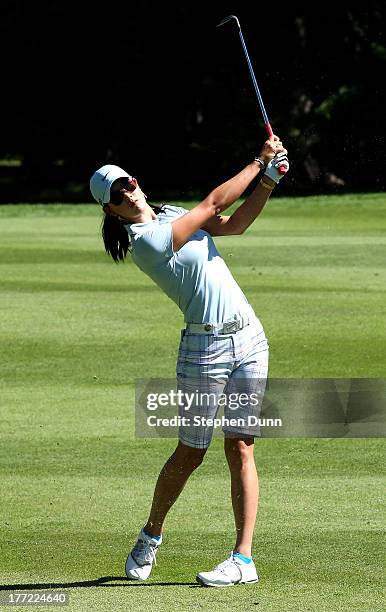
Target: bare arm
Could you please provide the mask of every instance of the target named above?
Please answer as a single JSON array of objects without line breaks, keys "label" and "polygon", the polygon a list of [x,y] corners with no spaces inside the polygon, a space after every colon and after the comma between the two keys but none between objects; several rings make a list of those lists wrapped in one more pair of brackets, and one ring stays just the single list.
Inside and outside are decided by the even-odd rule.
[{"label": "bare arm", "polygon": [[[203,225],[203,229],[207,231],[214,236],[242,234],[253,222],[263,209],[273,189],[281,177],[278,172],[277,167],[280,157],[287,154],[287,152],[282,145],[281,141],[276,140],[274,141],[266,141],[260,154],[263,159],[270,161],[262,179],[240,207],[229,217],[225,217],[218,215],[210,219]],[[280,154],[277,158],[273,157],[273,149],[274,145]],[[286,158],[286,164],[288,168],[288,159]],[[270,156],[273,161],[269,160]],[[272,166],[270,164],[277,164]]]},{"label": "bare arm", "polygon": [[176,252],[184,245],[192,234],[199,229],[205,226],[206,223],[227,208],[237,200],[260,171],[260,165],[255,161],[249,164],[239,173],[213,190],[205,199],[192,210],[172,223],[173,243],[173,250]]},{"label": "bare arm", "polygon": [[[263,186],[260,181],[255,188],[242,205],[229,217],[217,215],[206,222],[202,228],[213,236],[220,236],[242,234],[254,221],[263,209],[276,183],[272,182],[272,189],[270,190]],[[267,184],[270,179],[264,179]]]}]

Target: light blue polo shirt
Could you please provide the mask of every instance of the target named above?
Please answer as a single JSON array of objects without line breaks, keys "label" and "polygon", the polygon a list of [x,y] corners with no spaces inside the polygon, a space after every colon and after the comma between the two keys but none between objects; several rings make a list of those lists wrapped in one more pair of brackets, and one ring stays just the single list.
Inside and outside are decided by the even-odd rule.
[{"label": "light blue polo shirt", "polygon": [[125,226],[131,238],[133,262],[144,272],[176,303],[184,315],[184,321],[191,323],[222,323],[246,312],[248,308],[248,302],[244,294],[236,282],[218,251],[210,234],[200,229],[193,234],[185,245],[173,253],[171,222],[190,211],[183,208],[165,205],[155,220]]}]

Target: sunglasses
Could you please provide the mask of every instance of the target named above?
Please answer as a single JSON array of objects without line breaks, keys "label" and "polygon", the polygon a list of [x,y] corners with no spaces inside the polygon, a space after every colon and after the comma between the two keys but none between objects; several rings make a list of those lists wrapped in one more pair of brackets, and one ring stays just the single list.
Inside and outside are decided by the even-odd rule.
[{"label": "sunglasses", "polygon": [[120,205],[123,203],[124,195],[124,191],[134,192],[136,186],[132,183],[133,177],[123,177],[117,180],[117,184],[110,192],[110,202],[115,205]]}]

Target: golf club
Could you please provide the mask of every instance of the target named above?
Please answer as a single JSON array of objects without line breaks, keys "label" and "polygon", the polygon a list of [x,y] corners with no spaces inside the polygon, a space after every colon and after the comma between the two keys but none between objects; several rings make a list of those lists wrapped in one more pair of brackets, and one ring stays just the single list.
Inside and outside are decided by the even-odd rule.
[{"label": "golf club", "polygon": [[[269,138],[273,137],[273,132],[268,117],[260,92],[254,72],[249,56],[243,35],[241,29],[240,23],[238,19],[235,15],[231,15],[225,18],[215,27],[219,27],[225,24],[234,19],[237,23],[239,34],[240,39],[247,62],[250,73],[254,87],[258,100],[263,117],[265,125]],[[282,174],[285,174],[287,170],[286,165],[281,165],[278,171]]]}]

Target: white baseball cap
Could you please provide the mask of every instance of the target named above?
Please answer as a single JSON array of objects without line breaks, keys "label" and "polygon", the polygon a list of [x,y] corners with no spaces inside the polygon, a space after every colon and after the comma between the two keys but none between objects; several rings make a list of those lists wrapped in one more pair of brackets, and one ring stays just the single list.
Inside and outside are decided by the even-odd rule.
[{"label": "white baseball cap", "polygon": [[121,168],[115,165],[108,164],[101,167],[93,174],[90,180],[90,190],[95,200],[102,206],[110,201],[110,188],[114,181],[123,177],[128,177],[131,181],[133,177]]}]

